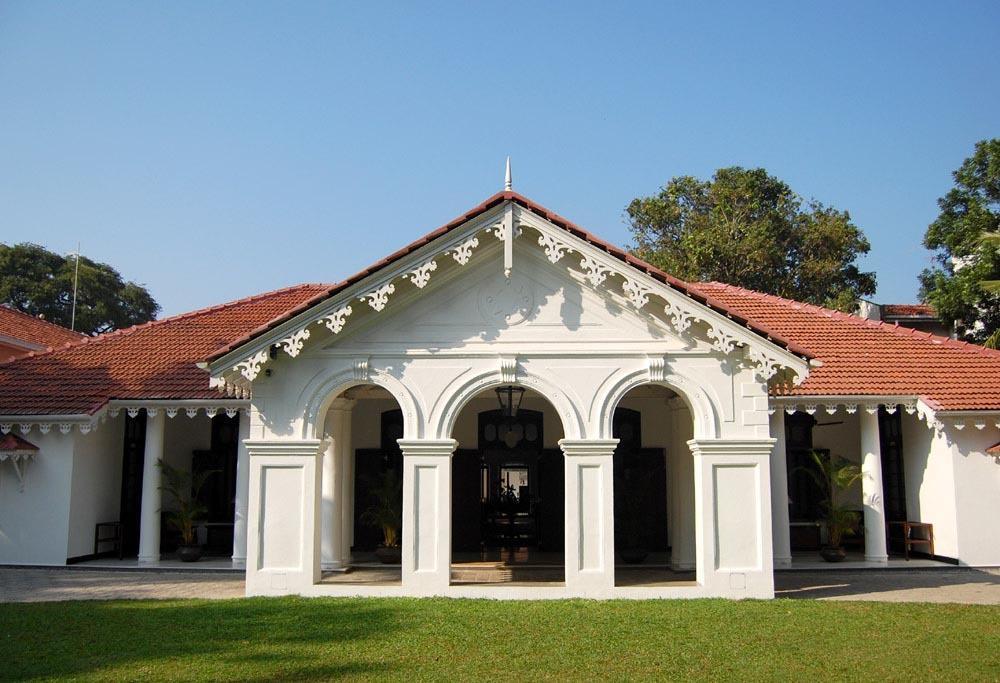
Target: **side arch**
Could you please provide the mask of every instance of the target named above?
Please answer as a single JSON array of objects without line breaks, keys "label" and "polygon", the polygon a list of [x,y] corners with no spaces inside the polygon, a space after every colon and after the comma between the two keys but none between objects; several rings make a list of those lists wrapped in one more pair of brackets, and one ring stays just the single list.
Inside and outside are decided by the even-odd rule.
[{"label": "side arch", "polygon": [[474,396],[487,389],[510,384],[520,385],[535,391],[548,401],[555,409],[561,420],[565,439],[581,439],[584,432],[581,412],[568,396],[554,384],[543,377],[519,371],[514,382],[506,381],[498,369],[475,374],[456,387],[442,403],[440,409],[432,416],[428,431],[437,439],[446,439],[450,437],[458,417],[462,410]]},{"label": "side arch", "polygon": [[300,395],[299,404],[303,407],[302,422],[302,438],[307,439],[321,438],[325,426],[324,422],[330,405],[342,392],[354,386],[371,385],[379,386],[387,391],[394,397],[403,413],[404,439],[424,438],[424,421],[418,404],[410,392],[400,380],[385,372],[375,368],[370,370],[368,378],[358,379],[353,368],[345,368],[332,374],[318,373],[306,386]]},{"label": "side arch", "polygon": [[663,386],[676,392],[687,405],[694,419],[694,438],[709,439],[719,438],[719,411],[705,390],[695,381],[682,375],[668,374],[662,380],[654,381],[650,380],[648,369],[642,368],[631,371],[612,380],[607,386],[596,405],[591,422],[599,428],[599,435],[610,438],[612,431],[612,421],[615,409],[627,393],[638,386],[649,385]]}]

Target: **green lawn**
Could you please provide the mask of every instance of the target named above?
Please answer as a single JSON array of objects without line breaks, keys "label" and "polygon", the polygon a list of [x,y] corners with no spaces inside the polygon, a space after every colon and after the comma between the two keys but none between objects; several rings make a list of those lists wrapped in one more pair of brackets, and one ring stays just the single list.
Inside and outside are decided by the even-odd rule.
[{"label": "green lawn", "polygon": [[795,601],[622,601],[500,602],[467,600],[258,598],[249,600],[72,602],[0,605],[0,678],[173,679],[369,678],[530,680],[563,678],[860,679],[871,681],[933,678],[997,680],[1000,674],[1000,608],[979,606]]}]

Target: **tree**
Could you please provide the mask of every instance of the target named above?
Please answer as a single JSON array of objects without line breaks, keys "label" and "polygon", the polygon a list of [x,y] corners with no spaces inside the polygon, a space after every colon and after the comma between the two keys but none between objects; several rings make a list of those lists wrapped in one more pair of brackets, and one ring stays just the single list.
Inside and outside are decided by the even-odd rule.
[{"label": "tree", "polygon": [[625,210],[635,241],[632,253],[681,279],[692,281],[716,280],[801,301],[853,312],[860,297],[875,293],[875,273],[860,271],[855,260],[871,248],[861,230],[851,222],[850,215],[812,200],[804,202],[787,184],[763,170],[732,167],[719,169],[708,182],[689,176],[674,177],[656,195],[634,199]]},{"label": "tree", "polygon": [[935,252],[936,266],[923,271],[920,277],[922,301],[932,304],[942,319],[956,321],[956,334],[979,343],[996,336],[1000,323],[1000,293],[990,290],[989,282],[1000,279],[1000,254],[988,234],[1000,231],[1000,138],[977,142],[972,155],[953,173],[954,187],[938,200],[940,214],[925,232],[924,245]]},{"label": "tree", "polygon": [[[35,244],[22,243],[11,246],[0,244],[0,302],[34,316],[42,315],[47,320],[67,327],[71,326],[75,256],[64,257]],[[94,335],[153,320],[161,308],[144,287],[126,280],[111,266],[82,257],[80,260],[75,330]]]}]

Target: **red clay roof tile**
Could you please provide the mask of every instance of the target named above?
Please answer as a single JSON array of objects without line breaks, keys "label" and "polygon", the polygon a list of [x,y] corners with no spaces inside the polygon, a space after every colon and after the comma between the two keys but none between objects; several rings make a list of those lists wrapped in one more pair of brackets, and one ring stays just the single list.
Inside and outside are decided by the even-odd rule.
[{"label": "red clay roof tile", "polygon": [[47,348],[61,345],[65,343],[79,341],[84,335],[37,317],[26,314],[4,305],[0,305],[0,336],[7,337],[25,342],[29,344]]}]

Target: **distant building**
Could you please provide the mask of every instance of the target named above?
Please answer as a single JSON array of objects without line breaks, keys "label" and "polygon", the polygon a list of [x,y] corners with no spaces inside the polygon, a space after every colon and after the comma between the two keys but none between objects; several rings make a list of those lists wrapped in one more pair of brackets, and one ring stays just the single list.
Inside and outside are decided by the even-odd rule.
[{"label": "distant building", "polygon": [[895,324],[940,336],[954,338],[952,325],[940,319],[932,307],[927,304],[879,304],[862,299],[859,303],[858,316],[891,324]]},{"label": "distant building", "polygon": [[44,320],[21,312],[5,306],[0,306],[0,363],[34,352],[43,351],[51,347],[61,346],[68,342],[79,341],[85,336]]}]

